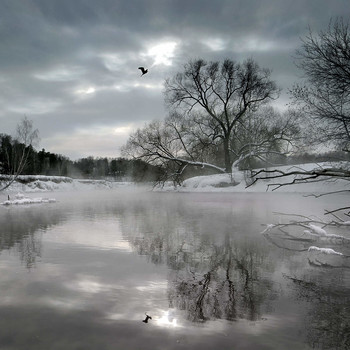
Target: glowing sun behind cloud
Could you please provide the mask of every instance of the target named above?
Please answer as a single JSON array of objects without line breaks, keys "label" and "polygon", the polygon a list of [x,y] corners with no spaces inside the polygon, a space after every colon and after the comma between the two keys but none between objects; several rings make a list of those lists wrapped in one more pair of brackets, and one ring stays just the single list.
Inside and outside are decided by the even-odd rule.
[{"label": "glowing sun behind cloud", "polygon": [[168,66],[172,65],[172,59],[174,56],[174,52],[176,48],[177,44],[177,43],[173,41],[168,41],[170,42],[164,42],[153,46],[148,50],[147,55],[148,56],[152,57],[154,59],[154,63],[151,65],[153,66],[161,64]]}]

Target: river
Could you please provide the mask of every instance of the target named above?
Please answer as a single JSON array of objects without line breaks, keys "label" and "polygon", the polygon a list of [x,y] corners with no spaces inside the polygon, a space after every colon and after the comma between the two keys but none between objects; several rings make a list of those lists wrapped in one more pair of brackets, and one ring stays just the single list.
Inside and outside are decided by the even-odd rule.
[{"label": "river", "polygon": [[[324,210],[347,205],[348,197],[343,195],[316,198],[290,193],[162,193],[120,189],[122,190],[58,193],[49,194],[57,199],[56,203],[24,205],[0,207],[0,348],[4,350],[107,349],[295,349],[348,349],[350,345],[350,262],[346,255],[350,253],[349,244],[336,239],[311,242],[303,238],[303,229],[296,240],[284,232],[301,228],[288,226],[281,231],[262,234],[267,224],[286,222],[300,218],[292,215],[316,215],[325,220]],[[321,244],[345,255],[316,254],[307,250],[308,246]],[[346,229],[340,233],[350,238]],[[42,194],[30,194],[37,197]]]}]

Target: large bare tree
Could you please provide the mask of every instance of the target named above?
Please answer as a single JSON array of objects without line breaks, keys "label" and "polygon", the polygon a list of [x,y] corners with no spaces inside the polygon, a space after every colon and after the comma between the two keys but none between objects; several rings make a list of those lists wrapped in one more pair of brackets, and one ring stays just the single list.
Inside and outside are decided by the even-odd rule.
[{"label": "large bare tree", "polygon": [[188,113],[199,112],[205,115],[211,129],[210,139],[213,141],[217,140],[221,141],[224,157],[224,167],[227,172],[231,171],[233,156],[230,150],[230,141],[235,129],[248,113],[278,97],[279,90],[276,85],[270,78],[270,70],[261,68],[251,59],[247,60],[241,64],[237,62],[227,59],[222,62],[210,62],[200,59],[185,64],[183,71],[165,81],[165,94],[167,103],[181,113]]},{"label": "large bare tree", "polygon": [[344,21],[341,17],[335,20],[331,20],[327,29],[315,35],[310,29],[309,33],[302,41],[301,47],[297,52],[296,59],[296,64],[304,74],[305,82],[302,84],[297,84],[291,91],[294,99],[293,103],[298,103],[306,114],[312,118],[313,130],[318,132],[309,133],[309,139],[317,143],[322,143],[331,141],[334,145],[340,146],[343,150],[349,151],[350,139],[350,30],[349,23]]},{"label": "large bare tree", "polygon": [[[342,150],[349,152],[350,138],[350,30],[349,23],[340,18],[330,21],[327,30],[321,31],[315,35],[310,29],[309,33],[302,41],[301,47],[297,52],[297,66],[303,71],[305,80],[303,84],[297,84],[292,91],[293,102],[299,104],[304,114],[309,117],[310,127],[306,129],[307,139],[324,146],[326,142],[341,146]],[[267,171],[261,170],[256,173],[256,180],[269,176],[271,178],[280,179],[273,186],[277,188],[287,185],[308,181],[318,181],[322,179],[350,179],[350,165],[348,161],[340,164],[325,168],[319,166],[312,170],[294,169],[290,171],[271,170]],[[281,180],[287,177],[288,181]],[[295,179],[290,177],[296,175]]]},{"label": "large bare tree", "polygon": [[[340,147],[344,152],[350,152],[350,30],[349,23],[340,18],[331,20],[327,29],[316,34],[310,30],[308,35],[303,39],[301,47],[297,52],[297,65],[304,74],[304,83],[296,85],[292,91],[293,102],[299,104],[306,117],[310,117],[310,127],[305,129],[308,140],[323,147],[329,144]],[[256,170],[254,182],[268,178],[275,179],[274,183],[270,183],[270,188],[275,189],[288,185],[326,180],[341,180],[344,184],[343,189],[335,192],[349,192],[348,183],[350,179],[350,163],[345,157],[345,161],[325,166],[321,164],[310,170],[293,167],[287,170]],[[341,226],[350,216],[350,206],[339,208],[328,209],[325,214],[334,216],[336,224]],[[326,195],[333,194],[333,192],[321,194]]]},{"label": "large bare tree", "polygon": [[[162,121],[154,121],[130,135],[127,143],[123,148],[123,154],[137,159],[141,159],[149,163],[163,167],[164,180],[172,180],[176,183],[181,183],[185,169],[192,167],[212,169],[215,173],[226,172],[222,150],[222,143],[220,138],[215,138],[215,125],[213,126],[212,119],[201,113],[182,114],[175,112],[170,114]],[[271,107],[267,107],[255,112],[249,111],[243,120],[238,123],[231,135],[229,142],[229,150],[234,161],[231,165],[237,167],[242,164],[245,169],[250,169],[250,163],[252,159],[258,159],[266,163],[271,156],[276,154],[280,155],[288,153],[293,145],[292,140],[299,131],[297,123],[298,119],[293,113],[280,114]],[[233,176],[232,181],[236,181]]]}]

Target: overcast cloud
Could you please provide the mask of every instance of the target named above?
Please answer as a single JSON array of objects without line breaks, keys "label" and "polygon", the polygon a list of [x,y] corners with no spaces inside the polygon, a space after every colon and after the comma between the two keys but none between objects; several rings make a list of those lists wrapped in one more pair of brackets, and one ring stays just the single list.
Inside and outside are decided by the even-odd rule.
[{"label": "overcast cloud", "polygon": [[[273,69],[272,77],[283,90],[277,106],[283,108],[288,101],[286,92],[299,78],[292,56],[300,45],[300,38],[307,34],[309,25],[314,32],[327,28],[330,19],[339,16],[350,19],[350,6],[348,0],[217,0],[178,0],[0,0],[0,133],[13,134],[17,123],[26,115],[39,130],[41,139],[39,148],[75,159],[91,155],[96,156],[119,157],[120,147],[126,142],[128,134],[152,120],[164,118],[163,85],[164,79],[179,71],[188,60],[200,57],[210,61],[228,58],[240,61],[252,57],[262,67]],[[149,68],[149,73],[142,77],[137,69],[140,65]]]}]

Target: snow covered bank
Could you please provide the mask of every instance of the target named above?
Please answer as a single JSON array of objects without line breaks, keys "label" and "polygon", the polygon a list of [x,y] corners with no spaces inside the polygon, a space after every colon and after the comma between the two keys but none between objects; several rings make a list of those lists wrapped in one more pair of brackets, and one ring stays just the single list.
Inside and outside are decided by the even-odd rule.
[{"label": "snow covered bank", "polygon": [[56,199],[52,198],[29,198],[20,193],[19,193],[15,195],[15,199],[11,200],[10,197],[8,197],[9,199],[5,201],[0,203],[0,205],[6,205],[4,206],[15,205],[22,205],[35,204],[48,203],[52,203],[56,202]]},{"label": "snow covered bank", "polygon": [[[75,179],[67,177],[57,176],[31,175],[22,175],[17,178],[5,192],[5,193],[32,192],[44,192],[61,191],[84,190],[106,189],[108,190],[132,185],[128,182],[113,182],[105,180],[97,180]],[[0,174],[0,188],[7,183],[8,177]]]},{"label": "snow covered bank", "polygon": [[[293,176],[284,177],[279,179],[265,178],[256,182],[254,185],[247,187],[247,183],[253,181],[248,175],[241,171],[237,171],[232,174],[218,174],[206,176],[197,176],[185,180],[181,186],[174,187],[172,183],[168,183],[162,187],[158,186],[154,190],[161,191],[194,192],[262,192],[271,191],[275,183],[284,184],[290,183],[294,178]],[[65,191],[78,190],[100,190],[107,189],[107,190],[136,185],[130,182],[117,182],[102,180],[73,179],[68,177],[35,175],[18,176],[18,178],[4,193],[31,192]],[[284,186],[280,187],[277,191],[282,192],[317,193],[350,189],[350,182],[342,179],[329,179],[319,177],[317,181]],[[341,163],[311,163],[291,166],[282,166],[274,168],[284,172],[299,170],[309,171],[318,168],[330,168]],[[0,187],[6,183],[6,176],[0,174]],[[153,187],[149,185],[150,190]]]},{"label": "snow covered bank", "polygon": [[[69,177],[60,176],[56,176],[36,175],[20,175],[16,178],[16,182],[24,184],[36,181],[50,182],[59,183],[65,182],[70,184],[73,180],[73,179]],[[1,175],[0,173],[0,182],[3,182],[11,180],[11,176],[5,175]]]},{"label": "snow covered bank", "polygon": [[[157,190],[185,192],[264,192],[273,190],[273,184],[286,184],[291,182],[295,177],[289,176],[277,179],[267,178],[258,181],[253,185],[247,187],[247,182],[252,180],[243,172],[238,171],[232,174],[218,174],[207,176],[199,176],[190,178],[184,181],[183,185],[175,188],[172,184],[168,184],[162,188],[157,188]],[[337,191],[346,189],[350,189],[350,182],[342,179],[332,179],[319,177],[316,181],[283,186],[277,189],[278,192],[320,193],[332,191]],[[267,170],[277,169],[284,172],[288,172],[296,170],[301,170],[310,171],[316,168],[329,168],[334,167],[335,163],[321,163],[317,164],[312,163],[290,166],[282,166],[274,168],[268,168]]]}]

